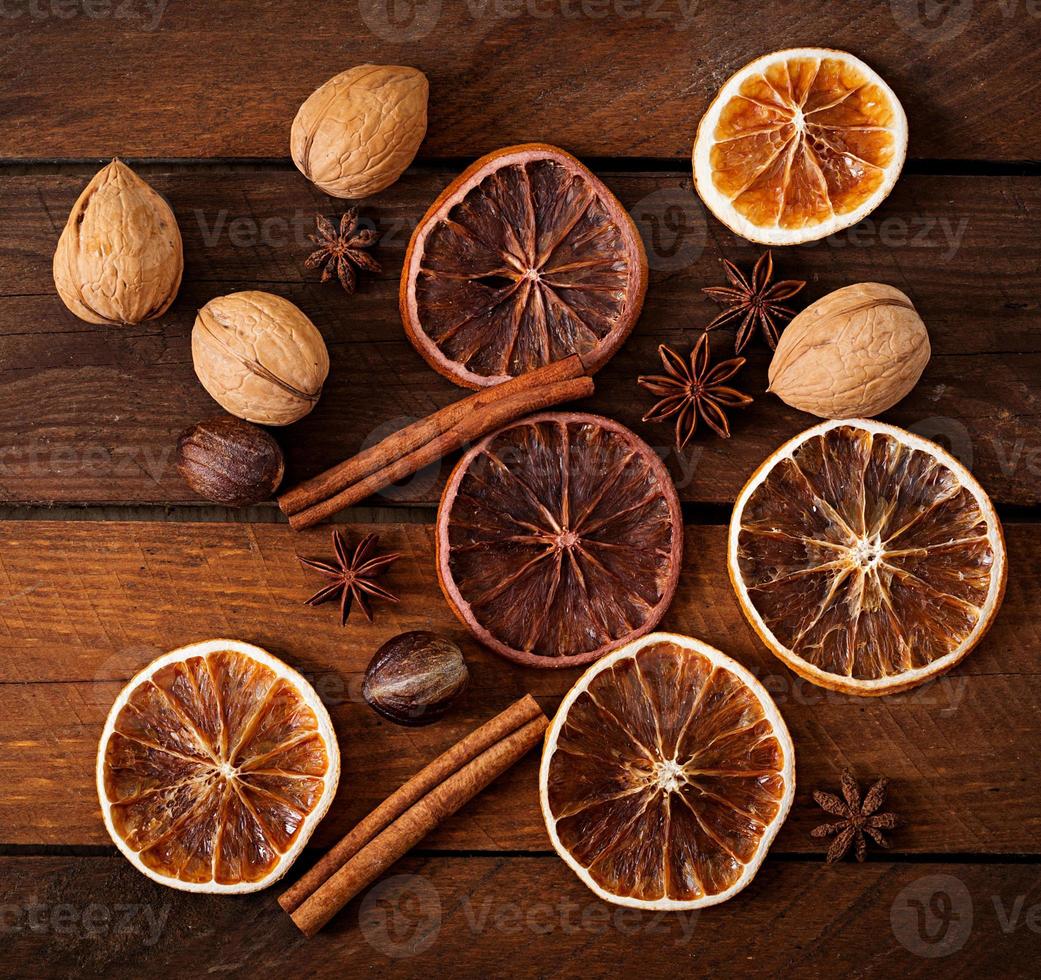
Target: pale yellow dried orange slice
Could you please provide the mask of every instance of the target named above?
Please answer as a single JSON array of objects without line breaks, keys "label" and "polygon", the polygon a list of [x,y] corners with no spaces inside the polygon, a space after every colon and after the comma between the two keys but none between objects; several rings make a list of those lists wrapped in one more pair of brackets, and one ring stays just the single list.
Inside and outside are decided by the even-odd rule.
[{"label": "pale yellow dried orange slice", "polygon": [[540,801],[551,843],[577,876],[601,898],[620,905],[659,910],[695,909],[728,900],[752,881],[791,806],[795,781],[793,744],[777,707],[761,684],[740,664],[698,639],[667,633],[651,633],[604,657],[584,674],[565,697],[547,733],[540,771]]},{"label": "pale yellow dried orange slice", "polygon": [[106,721],[97,756],[97,787],[106,829],[121,852],[145,875],[167,886],[195,892],[236,893],[255,891],[272,884],[290,868],[333,799],[339,778],[339,751],[329,716],[312,687],[296,671],[261,649],[243,642],[219,639],[195,644],[161,656],[136,675],[119,694]]},{"label": "pale yellow dried orange slice", "polygon": [[821,48],[797,48],[766,54],[747,65],[726,81],[700,122],[693,149],[694,184],[705,205],[729,228],[751,241],[777,245],[794,244],[819,239],[856,223],[873,211],[891,191],[904,164],[907,142],[907,119],[898,99],[882,78],[864,62],[846,52]]},{"label": "pale yellow dried orange slice", "polygon": [[870,420],[837,420],[813,427],[781,446],[757,470],[736,500],[729,531],[728,562],[731,579],[748,620],[772,652],[800,675],[824,687],[859,695],[881,695],[911,688],[952,668],[977,644],[992,623],[1002,599],[1007,573],[1002,527],[989,498],[966,468],[942,448],[903,429]]}]

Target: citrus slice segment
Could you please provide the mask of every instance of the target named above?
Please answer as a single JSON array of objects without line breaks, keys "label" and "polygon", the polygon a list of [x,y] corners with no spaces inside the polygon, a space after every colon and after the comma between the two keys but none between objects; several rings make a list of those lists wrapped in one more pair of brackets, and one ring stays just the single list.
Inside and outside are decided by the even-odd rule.
[{"label": "citrus slice segment", "polygon": [[476,388],[491,385],[578,352],[590,372],[598,370],[625,340],[639,317],[647,284],[647,257],[632,219],[612,193],[581,162],[561,149],[543,144],[526,144],[502,149],[475,161],[436,199],[413,233],[404,263],[400,292],[401,317],[411,342],[434,368],[460,385]]},{"label": "citrus slice segment", "polygon": [[99,746],[96,775],[99,798],[107,830],[120,851],[147,877],[174,888],[196,892],[241,893],[268,887],[289,869],[333,800],[339,778],[339,750],[329,717],[313,688],[298,673],[260,648],[223,638],[195,644],[164,655],[140,671],[121,691],[108,715]]},{"label": "citrus slice segment", "polygon": [[797,48],[767,54],[746,65],[724,84],[700,122],[693,148],[694,183],[702,200],[719,220],[740,235],[754,242],[781,245],[813,241],[852,225],[873,211],[890,193],[904,164],[907,142],[907,120],[900,102],[885,81],[861,60],[845,52],[821,48]]},{"label": "citrus slice segment", "polygon": [[860,695],[879,695],[911,688],[953,667],[976,645],[993,621],[1005,590],[1006,560],[1002,528],[989,498],[965,467],[942,448],[903,429],[870,420],[838,420],[815,426],[781,446],[762,464],[738,496],[729,529],[728,560],[730,575],[745,615],[772,652],[802,676],[822,686]]},{"label": "citrus slice segment", "polygon": [[531,416],[487,436],[462,457],[448,480],[439,508],[437,524],[437,564],[442,589],[454,612],[480,642],[511,660],[536,666],[563,667],[586,663],[654,628],[663,616],[676,590],[682,557],[682,516],[676,491],[660,458],[630,430],[604,417],[576,413],[547,413]]},{"label": "citrus slice segment", "polygon": [[616,904],[658,910],[694,909],[731,899],[753,879],[790,808],[794,793],[794,747],[784,722],[769,694],[747,670],[726,655],[695,638],[655,632],[614,651],[590,668],[566,695],[547,733],[540,770],[540,801],[549,836],[559,855],[598,896]]}]

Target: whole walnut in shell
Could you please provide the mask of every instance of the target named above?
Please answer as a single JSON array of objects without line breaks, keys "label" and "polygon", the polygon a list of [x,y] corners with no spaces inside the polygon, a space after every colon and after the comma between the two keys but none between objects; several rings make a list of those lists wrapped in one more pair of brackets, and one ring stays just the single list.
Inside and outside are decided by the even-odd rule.
[{"label": "whole walnut in shell", "polygon": [[321,190],[338,198],[359,198],[381,191],[396,181],[412,161],[426,133],[427,120],[428,81],[423,73],[411,67],[363,65],[342,72],[323,84],[302,104],[294,120],[291,133],[291,155],[298,169]]},{"label": "whole walnut in shell", "polygon": [[288,425],[309,413],[318,400],[329,369],[328,351],[320,332],[299,308],[283,298],[262,291],[244,291],[212,299],[199,312],[192,331],[192,356],[197,376],[210,395],[226,410],[242,419],[268,425]]},{"label": "whole walnut in shell", "polygon": [[790,406],[823,418],[868,418],[878,415],[904,398],[916,385],[932,353],[926,328],[907,295],[892,286],[876,283],[863,283],[845,287],[826,295],[797,315],[783,332],[769,368],[769,389]]},{"label": "whole walnut in shell", "polygon": [[79,197],[62,232],[53,258],[53,275],[58,294],[69,310],[83,321],[98,324],[137,324],[161,316],[170,306],[179,290],[183,269],[183,247],[177,222],[167,202],[120,160],[114,160],[95,175]]}]

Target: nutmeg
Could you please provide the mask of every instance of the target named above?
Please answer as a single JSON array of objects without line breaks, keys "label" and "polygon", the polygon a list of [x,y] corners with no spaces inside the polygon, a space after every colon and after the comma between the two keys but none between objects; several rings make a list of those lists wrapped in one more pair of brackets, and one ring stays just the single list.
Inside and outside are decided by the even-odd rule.
[{"label": "nutmeg", "polygon": [[309,413],[317,402],[329,369],[328,351],[320,332],[300,309],[283,298],[262,291],[244,291],[212,299],[199,312],[192,331],[192,355],[197,376],[210,395],[225,409],[242,419],[266,425],[288,425]]},{"label": "nutmeg", "polygon": [[178,471],[192,491],[205,498],[229,506],[244,506],[257,503],[270,498],[280,485],[284,471],[284,459],[280,447],[270,435],[252,424],[230,416],[220,416],[204,420],[183,431],[178,438]]},{"label": "nutmeg", "polygon": [[427,724],[441,717],[467,686],[469,676],[467,667],[459,647],[450,640],[428,631],[414,631],[398,635],[381,646],[368,666],[363,685],[363,698],[377,713],[398,724],[414,726]]},{"label": "nutmeg", "polygon": [[58,294],[68,309],[81,320],[97,324],[136,324],[159,317],[168,309],[178,292],[183,272],[182,240],[175,217],[167,202],[120,160],[115,159],[90,180],[76,202],[61,235],[53,259],[53,275]]},{"label": "nutmeg", "polygon": [[358,198],[373,194],[393,184],[413,160],[427,130],[428,81],[423,73],[412,67],[364,65],[345,70],[322,85],[302,104],[292,124],[290,150],[296,167],[321,190],[337,198]]},{"label": "nutmeg", "polygon": [[931,356],[927,330],[908,296],[892,286],[876,283],[861,283],[842,288],[823,297],[798,314],[783,332],[769,368],[769,390],[794,408],[825,418],[871,418],[896,404],[914,388]]}]

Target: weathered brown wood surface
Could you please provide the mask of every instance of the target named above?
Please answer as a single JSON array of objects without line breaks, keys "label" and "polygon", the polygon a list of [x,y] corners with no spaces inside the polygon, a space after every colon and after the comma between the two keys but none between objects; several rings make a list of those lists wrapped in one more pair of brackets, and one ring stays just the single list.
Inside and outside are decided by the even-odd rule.
[{"label": "weathered brown wood surface", "polygon": [[[53,289],[50,263],[54,242],[91,168],[77,168],[75,175],[11,177],[0,184],[0,221],[6,247],[0,257],[0,498],[12,502],[176,502],[191,499],[173,466],[178,431],[218,409],[194,377],[189,338],[196,310],[214,296],[259,285],[293,300],[313,319],[328,341],[333,366],[321,402],[304,421],[276,433],[289,453],[289,481],[314,474],[467,393],[430,370],[403,335],[396,303],[400,267],[411,229],[453,172],[413,173],[363,208],[382,236],[374,252],[385,268],[380,278],[363,274],[359,293],[351,297],[303,269],[316,209],[331,215],[337,208],[293,170],[166,174],[161,167],[143,170],[172,202],[185,240],[186,280],[174,307],[160,322],[129,328],[101,328],[80,322],[65,310]],[[1041,503],[1041,435],[1036,388],[1041,369],[1036,213],[1041,212],[1041,177],[971,177],[907,176],[878,213],[856,229],[810,247],[788,249],[777,256],[779,275],[808,279],[807,301],[849,282],[880,279],[907,291],[929,326],[934,356],[914,393],[884,417],[946,443],[967,462],[998,502],[1020,505]],[[718,259],[724,254],[749,266],[758,252],[707,217],[685,174],[607,174],[607,181],[632,211],[647,242],[652,279],[643,315],[628,343],[597,377],[598,394],[582,406],[618,418],[643,436],[666,458],[684,500],[729,503],[764,456],[812,421],[765,393],[768,350],[753,344],[741,382],[757,399],[747,411],[734,413],[731,442],[701,440],[678,456],[668,428],[639,421],[655,400],[634,383],[638,374],[659,372],[658,343],[689,349],[691,333],[709,321],[718,309],[700,289],[723,281]],[[379,497],[380,502],[436,503],[448,465],[429,469]],[[733,332],[722,328],[713,340],[720,355],[732,344]]]},{"label": "weathered brown wood surface", "polygon": [[[466,0],[171,3],[166,0],[8,0],[0,11],[0,503],[0,972],[6,976],[254,974],[260,976],[670,976],[684,975],[1037,976],[1041,969],[1041,722],[1041,331],[1040,167],[1041,8],[1032,0],[860,0],[839,4],[613,0]],[[441,749],[528,690],[551,712],[578,672],[543,672],[509,665],[470,641],[442,601],[433,566],[430,521],[450,460],[342,515],[351,537],[376,528],[402,557],[388,578],[403,600],[341,630],[331,609],[302,606],[317,584],[295,556],[328,554],[328,528],[294,535],[271,504],[233,513],[191,498],[172,468],[176,433],[216,408],[192,374],[188,338],[196,309],[216,294],[265,287],[300,304],[327,337],[333,370],[316,412],[278,435],[288,453],[289,481],[310,475],[466,393],[430,371],[404,338],[396,310],[397,281],[409,233],[436,193],[475,155],[527,138],[556,142],[588,158],[633,214],[647,244],[652,276],[643,318],[585,406],[629,424],[664,455],[687,507],[685,574],[664,627],[699,635],[739,658],[767,682],[792,730],[798,756],[796,804],[757,880],[733,902],[689,917],[620,912],[596,900],[551,852],[538,810],[535,755],[499,780],[308,943],[266,893],[234,900],[188,895],[156,886],[130,868],[107,840],[94,799],[93,760],[104,715],[123,682],[158,653],[202,637],[229,635],[262,644],[304,671],[331,709],[344,757],[343,787],[315,842],[326,845]],[[639,422],[651,400],[633,381],[656,366],[658,342],[680,346],[717,311],[699,290],[720,282],[720,256],[749,265],[759,252],[708,217],[692,191],[687,160],[697,120],[722,80],[758,53],[796,43],[849,48],[885,74],[909,111],[912,162],[888,201],[866,222],[825,242],[775,253],[781,275],[808,279],[806,301],[858,279],[890,282],[910,294],[929,327],[934,355],[916,392],[884,417],[945,442],[971,466],[1006,516],[1011,571],[1005,605],[990,635],[952,675],[905,695],[871,701],[833,694],[801,682],[766,653],[741,618],[722,564],[727,506],[765,454],[812,421],[764,394],[768,352],[755,346],[742,380],[757,402],[734,417],[731,441],[701,440],[677,456],[668,430]],[[301,99],[335,71],[364,62],[416,64],[431,78],[430,129],[418,161],[397,185],[360,205],[378,231],[382,276],[364,275],[353,298],[302,269],[314,214],[340,211],[288,164],[288,126]],[[100,158],[124,156],[171,201],[185,239],[185,284],[168,316],[142,328],[102,329],[73,319],[52,291],[51,254],[70,207]],[[360,699],[361,672],[375,648],[398,630],[439,629],[462,643],[473,681],[458,709],[431,728],[402,730],[379,719]],[[891,808],[901,816],[891,855],[830,867],[809,831],[821,818],[811,791],[835,787],[846,764],[866,779],[889,775]]]},{"label": "weathered brown wood surface", "polygon": [[[7,653],[0,664],[0,717],[17,749],[0,758],[0,774],[6,784],[28,790],[0,797],[0,842],[103,845],[108,838],[98,818],[93,782],[97,736],[112,701],[125,681],[161,651],[211,636],[231,636],[254,642],[289,660],[311,680],[331,710],[344,756],[340,795],[319,833],[319,844],[334,841],[430,759],[527,690],[551,713],[581,670],[549,671],[510,665],[470,640],[441,599],[434,568],[432,530],[424,526],[378,525],[382,546],[403,554],[386,581],[403,599],[399,605],[377,604],[373,625],[358,617],[342,630],[332,609],[303,607],[316,579],[294,557],[329,554],[327,531],[316,529],[298,535],[283,525],[18,522],[0,526],[0,575],[10,598],[0,609],[0,635]],[[744,623],[726,576],[724,528],[688,525],[682,585],[662,627],[702,637],[753,668],[780,705],[797,746],[797,801],[774,849],[802,855],[818,847],[807,834],[823,817],[811,800],[811,789],[836,785],[844,765],[866,774],[885,773],[895,781],[892,803],[907,823],[896,839],[901,853],[1040,853],[1041,816],[1030,788],[1041,779],[1034,718],[1041,710],[1041,675],[1036,652],[1041,642],[1033,610],[1041,584],[1041,524],[1009,527],[1010,563],[1016,568],[1001,617],[981,646],[954,674],[906,695],[867,700],[825,691],[796,678],[764,650]],[[442,724],[405,730],[379,719],[360,698],[363,669],[383,639],[410,629],[429,629],[454,636],[468,656],[473,680],[459,707]],[[549,847],[536,802],[537,758],[533,755],[432,837],[429,846],[482,850],[543,850]],[[30,799],[40,810],[30,825],[23,817]],[[370,526],[344,529],[354,541]]]},{"label": "weathered brown wood surface", "polygon": [[470,155],[531,138],[563,143],[584,155],[688,157],[694,127],[720,84],[745,63],[771,49],[813,44],[851,50],[872,64],[893,85],[913,119],[911,152],[914,157],[1035,160],[1041,153],[1041,133],[1027,122],[1035,117],[1041,14],[1032,0],[938,3],[915,0],[872,0],[854,3],[710,3],[697,0],[422,0],[404,5],[388,0],[320,0],[302,7],[273,0],[224,0],[220,4],[155,0],[7,0],[2,17],[9,56],[0,66],[4,122],[0,158],[86,158],[118,152],[137,157],[247,158],[287,156],[288,128],[301,101],[331,75],[363,62],[414,64],[428,74],[431,84],[430,129],[422,152],[429,157]]}]

